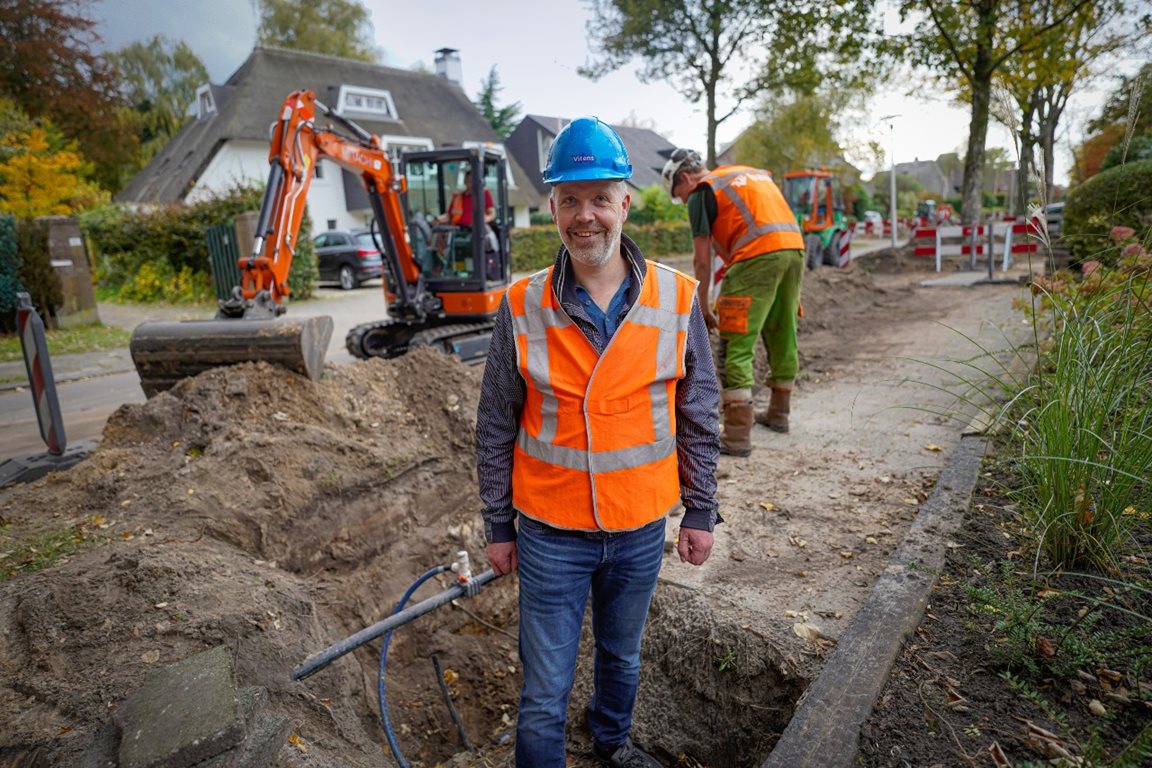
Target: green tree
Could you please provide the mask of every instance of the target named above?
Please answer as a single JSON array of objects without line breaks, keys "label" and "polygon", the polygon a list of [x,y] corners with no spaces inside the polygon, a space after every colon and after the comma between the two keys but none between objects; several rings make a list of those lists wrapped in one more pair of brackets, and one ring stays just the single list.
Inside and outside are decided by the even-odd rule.
[{"label": "green tree", "polygon": [[[772,0],[591,0],[593,18],[588,25],[590,46],[599,58],[579,71],[594,80],[638,58],[643,62],[638,75],[642,82],[667,81],[692,103],[704,101],[707,124],[707,164],[716,164],[716,129],[749,99],[761,93],[786,88],[808,93],[829,76],[858,78],[869,70],[859,62],[873,39],[871,32],[873,0],[843,0],[835,3],[779,2]],[[720,99],[731,105],[723,113]]]},{"label": "green tree", "polygon": [[200,59],[185,42],[171,40],[159,35],[145,41],[134,42],[121,48],[109,56],[110,63],[116,68],[124,97],[137,114],[137,136],[141,147],[140,165],[146,163],[182,126],[186,120],[189,107],[194,101],[197,88],[208,81],[208,72]]},{"label": "green tree", "polygon": [[[1100,170],[1147,158],[1152,139],[1152,62],[1143,65],[1139,72],[1133,77],[1123,77],[1116,90],[1111,93],[1099,117],[1090,122],[1089,129],[1095,131],[1095,135],[1081,145],[1078,151],[1078,166],[1083,164],[1085,173],[1079,175],[1078,180],[1084,180]],[[1095,164],[1082,161],[1094,152],[1099,162]]]},{"label": "green tree", "polygon": [[913,0],[901,0],[900,13],[904,21],[914,14],[919,15],[914,30],[896,40],[891,50],[909,57],[913,62],[935,70],[970,96],[971,112],[962,194],[962,217],[968,224],[979,219],[982,193],[982,170],[991,107],[993,79],[1007,64],[1014,64],[1020,56],[1042,47],[1050,30],[1060,28],[1091,0],[1051,0],[1050,14],[1040,16],[1029,0],[974,0],[962,3],[920,3]]},{"label": "green tree", "polygon": [[[920,194],[923,190],[923,186],[915,176],[897,172],[896,180],[897,215],[911,215],[914,211]],[[869,183],[873,190],[872,199],[887,218],[890,207],[890,171],[882,171],[874,175]]]},{"label": "green tree", "polygon": [[501,138],[506,138],[520,121],[521,103],[517,102],[500,107],[497,106],[497,97],[503,88],[500,84],[496,66],[493,66],[486,77],[482,82],[480,92],[474,102],[490,125]]},{"label": "green tree", "polygon": [[278,47],[324,54],[374,63],[377,59],[369,10],[358,0],[256,0],[260,17],[257,34],[257,45]]},{"label": "green tree", "polygon": [[[1059,124],[1070,96],[1099,74],[1100,62],[1144,39],[1149,31],[1150,18],[1137,16],[1133,0],[1106,0],[1082,5],[1065,23],[1038,36],[1036,46],[1023,49],[1013,66],[1003,68],[996,76],[996,82],[1007,90],[1015,105],[1015,114],[997,115],[998,119],[1015,132],[1018,138],[1019,159],[1016,210],[1026,212],[1033,179],[1038,182],[1043,192],[1040,197],[1045,200],[1051,200],[1054,180],[1055,141]],[[1039,20],[1050,19],[1059,6],[1054,0],[1033,0],[1027,4]],[[1040,148],[1040,172],[1034,172],[1033,147]]]},{"label": "green tree", "polygon": [[737,162],[770,170],[781,178],[785,172],[836,163],[844,153],[837,136],[840,127],[841,101],[834,94],[819,93],[810,95],[798,95],[786,100],[766,99],[757,111],[757,119],[738,139],[734,151]]},{"label": "green tree", "polygon": [[9,98],[32,118],[48,118],[66,136],[75,141],[85,157],[93,162],[97,181],[107,189],[118,190],[126,170],[134,162],[136,147],[135,136],[125,130],[124,102],[118,91],[114,72],[105,59],[92,51],[101,40],[94,30],[97,23],[84,14],[88,5],[78,0],[0,0],[0,37],[6,41],[4,56],[0,56],[0,96]]}]

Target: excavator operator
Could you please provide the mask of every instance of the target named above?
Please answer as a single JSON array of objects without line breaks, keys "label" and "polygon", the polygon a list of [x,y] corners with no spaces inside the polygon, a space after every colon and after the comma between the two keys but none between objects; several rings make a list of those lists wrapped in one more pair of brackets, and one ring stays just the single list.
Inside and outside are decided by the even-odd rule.
[{"label": "excavator operator", "polygon": [[[433,270],[436,274],[451,258],[450,253],[457,243],[470,243],[474,231],[473,216],[472,173],[470,169],[465,172],[463,189],[453,193],[446,211],[435,219],[435,237],[433,243],[438,263]],[[489,226],[496,218],[495,205],[489,192],[485,187],[484,192],[484,225],[487,251],[493,251],[497,248],[496,236]]]}]

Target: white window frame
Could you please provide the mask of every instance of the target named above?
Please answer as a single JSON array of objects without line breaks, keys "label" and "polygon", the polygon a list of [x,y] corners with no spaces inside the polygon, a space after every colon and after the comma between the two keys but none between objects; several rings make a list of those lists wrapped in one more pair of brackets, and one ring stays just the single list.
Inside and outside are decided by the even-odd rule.
[{"label": "white window frame", "polygon": [[[393,99],[389,91],[368,87],[343,84],[340,88],[337,104],[336,112],[342,115],[353,114],[371,119],[399,122],[399,116]],[[360,106],[349,105],[349,99],[353,96],[364,97],[384,101],[384,110]]]},{"label": "white window frame", "polygon": [[197,119],[204,119],[212,115],[218,113],[210,84],[203,84],[197,88],[195,96],[195,101],[197,113]]}]

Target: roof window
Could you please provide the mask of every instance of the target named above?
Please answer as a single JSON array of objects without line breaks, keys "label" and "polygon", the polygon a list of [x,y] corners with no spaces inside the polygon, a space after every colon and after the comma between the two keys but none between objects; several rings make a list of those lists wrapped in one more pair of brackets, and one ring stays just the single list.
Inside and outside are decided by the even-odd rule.
[{"label": "roof window", "polygon": [[216,113],[217,110],[210,84],[203,84],[197,88],[196,95],[196,99],[197,119],[205,119]]},{"label": "roof window", "polygon": [[341,85],[336,111],[342,115],[353,114],[367,118],[382,119],[398,121],[399,119],[393,99],[389,91],[357,86]]}]

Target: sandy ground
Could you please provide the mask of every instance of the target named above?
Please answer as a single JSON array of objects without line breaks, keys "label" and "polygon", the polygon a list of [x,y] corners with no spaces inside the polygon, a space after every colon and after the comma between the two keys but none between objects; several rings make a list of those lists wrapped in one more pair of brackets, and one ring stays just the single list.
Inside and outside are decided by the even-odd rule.
[{"label": "sandy ground", "polygon": [[[291,717],[295,742],[281,750],[278,766],[378,766],[386,749],[376,717],[376,652],[366,647],[300,684],[289,681],[289,671],[307,655],[384,617],[414,577],[465,547],[481,558],[482,540],[471,449],[479,371],[424,350],[399,359],[333,366],[318,384],[260,365],[210,372],[144,404],[125,405],[111,417],[94,456],[70,471],[0,495],[0,564],[10,568],[62,530],[85,542],[77,552],[44,570],[0,582],[0,711],[0,754],[33,765],[74,765],[106,717],[156,666],[224,642],[235,650],[241,683],[268,686],[274,708]],[[669,766],[755,766],[766,756],[799,696],[866,595],[948,456],[972,410],[959,406],[972,365],[995,369],[985,353],[1027,341],[1028,327],[1009,304],[1021,289],[1004,285],[922,288],[922,272],[893,272],[878,258],[841,271],[821,270],[806,277],[801,379],[788,436],[756,428],[751,458],[721,460],[719,493],[723,517],[713,558],[701,569],[668,558],[651,616],[634,736]],[[412,765],[506,765],[518,687],[514,579],[503,579],[470,602],[433,613],[397,631],[389,658],[388,696],[400,743]],[[467,732],[482,751],[468,755],[460,749],[428,659],[438,654]],[[593,765],[579,716],[590,685],[585,664],[572,699],[571,766]]]}]

